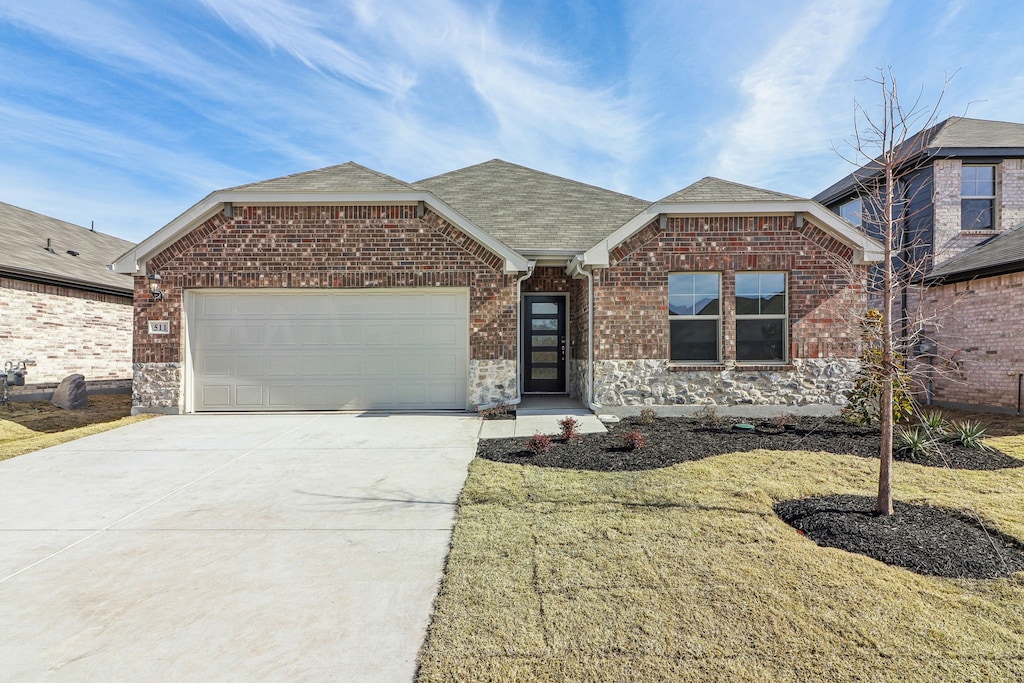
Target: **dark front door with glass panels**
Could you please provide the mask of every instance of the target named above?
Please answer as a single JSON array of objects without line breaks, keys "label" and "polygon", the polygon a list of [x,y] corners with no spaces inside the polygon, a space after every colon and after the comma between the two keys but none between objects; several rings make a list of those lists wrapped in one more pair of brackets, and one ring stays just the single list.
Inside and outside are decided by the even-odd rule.
[{"label": "dark front door with glass panels", "polygon": [[524,393],[566,393],[566,298],[561,296],[545,296],[538,295],[524,297]]}]

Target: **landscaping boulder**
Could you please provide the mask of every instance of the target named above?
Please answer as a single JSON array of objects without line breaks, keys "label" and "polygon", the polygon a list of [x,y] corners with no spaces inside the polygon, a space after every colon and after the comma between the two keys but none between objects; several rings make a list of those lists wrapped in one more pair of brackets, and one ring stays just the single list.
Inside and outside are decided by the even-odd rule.
[{"label": "landscaping boulder", "polygon": [[51,399],[51,403],[60,408],[68,410],[84,409],[88,407],[88,400],[87,389],[84,376],[80,374],[72,374],[63,379],[55,391]]}]

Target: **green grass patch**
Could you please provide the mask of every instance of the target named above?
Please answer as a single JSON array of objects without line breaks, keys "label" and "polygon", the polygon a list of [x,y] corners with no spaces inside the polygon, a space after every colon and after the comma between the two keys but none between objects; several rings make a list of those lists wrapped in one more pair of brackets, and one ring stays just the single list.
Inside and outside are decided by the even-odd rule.
[{"label": "green grass patch", "polygon": [[[419,681],[870,681],[1021,680],[1024,676],[1024,574],[988,581],[952,580],[922,576],[857,555],[818,546],[778,519],[770,507],[777,500],[834,493],[873,494],[876,485],[877,461],[819,453],[758,451],[715,457],[658,470],[614,473],[571,471],[474,460],[462,496],[445,577],[420,662]],[[1002,532],[1024,540],[1024,470],[952,471],[896,462],[894,480],[898,499],[976,513]],[[991,440],[1004,451],[1024,458],[1024,436]]]}]

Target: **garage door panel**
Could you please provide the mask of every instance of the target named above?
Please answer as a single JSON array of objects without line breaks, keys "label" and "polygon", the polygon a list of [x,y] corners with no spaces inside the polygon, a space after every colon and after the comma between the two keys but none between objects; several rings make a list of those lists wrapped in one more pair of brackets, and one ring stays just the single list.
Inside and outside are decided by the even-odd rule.
[{"label": "garage door panel", "polygon": [[235,327],[235,342],[237,346],[245,347],[248,346],[262,346],[265,342],[267,329],[261,325],[244,324]]},{"label": "garage door panel", "polygon": [[267,305],[265,297],[241,296],[232,296],[233,308],[234,313],[243,316],[261,316],[265,313]]},{"label": "garage door panel", "polygon": [[190,334],[195,410],[395,409],[460,408],[465,406],[468,347],[468,292],[428,290],[414,291],[380,290],[345,290],[233,292],[195,292],[189,310]]},{"label": "garage door panel", "polygon": [[215,408],[230,408],[232,405],[232,387],[229,385],[205,385],[200,388],[202,398],[205,405]]},{"label": "garage door panel", "polygon": [[229,347],[234,345],[234,328],[229,325],[212,323],[203,327],[201,333],[200,338],[206,347],[223,346]]},{"label": "garage door panel", "polygon": [[270,377],[277,377],[284,376],[288,377],[293,376],[297,373],[298,359],[295,355],[287,355],[280,353],[275,353],[272,355],[268,353],[265,357],[267,360],[265,374]]},{"label": "garage door panel", "polygon": [[238,407],[262,407],[264,404],[264,398],[265,386],[261,385],[245,384],[240,384],[235,386],[235,402]]},{"label": "garage door panel", "polygon": [[280,346],[293,346],[296,342],[296,337],[294,325],[277,322],[272,322],[267,325],[267,339],[269,344]]}]

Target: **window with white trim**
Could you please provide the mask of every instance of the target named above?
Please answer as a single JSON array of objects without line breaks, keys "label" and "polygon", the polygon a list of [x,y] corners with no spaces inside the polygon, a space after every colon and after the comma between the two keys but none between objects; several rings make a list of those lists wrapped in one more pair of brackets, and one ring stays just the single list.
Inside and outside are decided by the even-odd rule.
[{"label": "window with white trim", "polygon": [[670,357],[671,361],[694,363],[718,363],[721,359],[720,345],[721,331],[721,275],[717,273],[674,273],[669,275],[669,315]]},{"label": "window with white trim", "polygon": [[863,201],[859,198],[855,198],[839,206],[838,213],[843,219],[855,226],[860,226],[862,222]]},{"label": "window with white trim", "polygon": [[785,362],[787,354],[787,328],[788,312],[786,272],[747,272],[735,274],[736,294],[735,298],[736,336],[736,360],[742,362]]},{"label": "window with white trim", "polygon": [[994,217],[996,174],[996,169],[994,165],[963,165],[962,170],[961,193],[961,230],[990,230],[994,228]]}]

